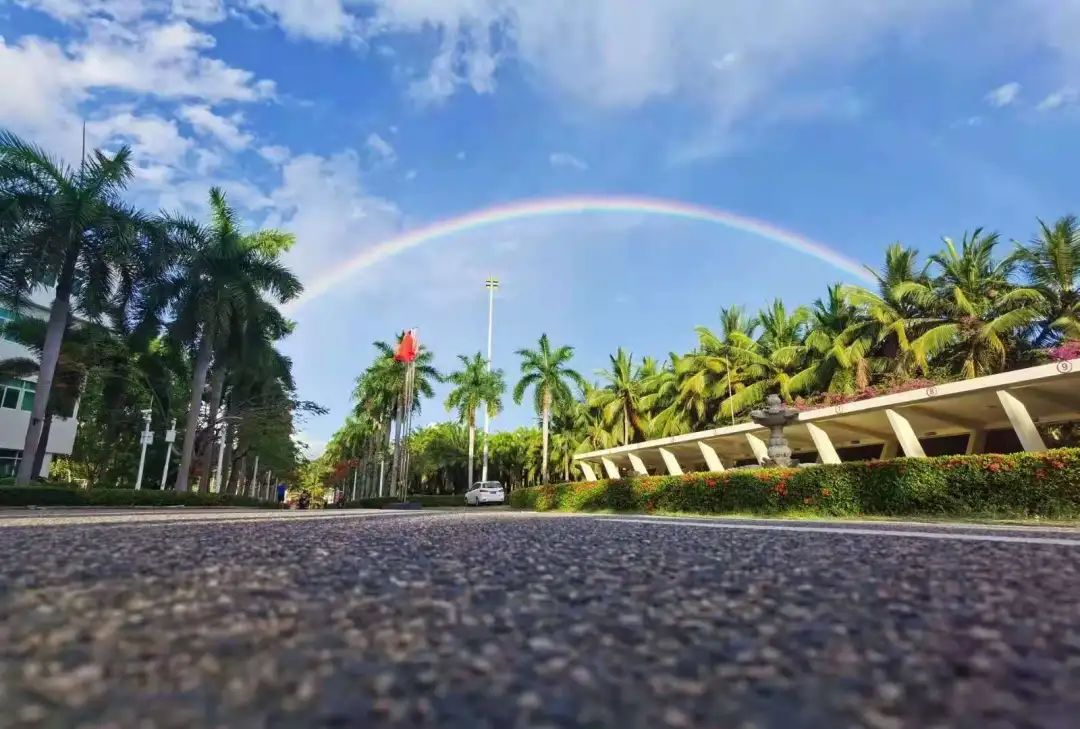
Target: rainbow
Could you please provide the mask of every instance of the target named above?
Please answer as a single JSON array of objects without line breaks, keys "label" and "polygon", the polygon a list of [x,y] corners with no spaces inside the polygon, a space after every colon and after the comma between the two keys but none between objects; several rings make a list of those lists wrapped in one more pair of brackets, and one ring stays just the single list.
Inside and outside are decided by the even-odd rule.
[{"label": "rainbow", "polygon": [[654,215],[715,224],[752,234],[810,256],[860,279],[872,281],[872,277],[860,262],[809,238],[765,221],[731,212],[669,199],[629,196],[571,196],[521,200],[482,209],[420,227],[367,247],[307,284],[303,295],[289,304],[286,310],[294,310],[324,295],[360,272],[408,250],[431,241],[512,221],[525,219],[588,213]]}]

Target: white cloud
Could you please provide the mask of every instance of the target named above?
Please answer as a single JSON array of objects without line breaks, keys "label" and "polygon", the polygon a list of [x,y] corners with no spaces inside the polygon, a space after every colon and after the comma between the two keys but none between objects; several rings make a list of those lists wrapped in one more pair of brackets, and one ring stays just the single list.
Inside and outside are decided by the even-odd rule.
[{"label": "white cloud", "polygon": [[272,17],[286,33],[295,37],[319,41],[341,41],[353,35],[358,23],[357,18],[347,12],[343,0],[237,0],[241,7]]},{"label": "white cloud", "polygon": [[365,142],[365,147],[370,157],[376,165],[387,167],[391,167],[397,162],[397,155],[393,146],[386,140],[377,133],[372,132],[368,136]]},{"label": "white cloud", "polygon": [[1021,85],[1016,82],[1010,82],[996,88],[989,92],[986,96],[986,101],[992,106],[999,108],[1009,106],[1015,102],[1021,89]]},{"label": "white cloud", "polygon": [[212,150],[201,148],[196,151],[196,157],[195,170],[198,175],[203,176],[208,176],[220,168],[223,164],[224,160],[220,154]]},{"label": "white cloud", "polygon": [[589,169],[589,165],[584,161],[577,157],[571,154],[563,152],[554,152],[549,155],[549,162],[552,167],[559,168],[569,168],[581,171],[585,171]]},{"label": "white cloud", "polygon": [[195,98],[209,102],[234,101],[255,101],[273,96],[275,86],[271,81],[255,79],[253,74],[204,55],[217,44],[213,37],[197,30],[187,22],[179,22],[128,29],[114,24],[93,24],[86,41],[74,47],[68,67],[61,70],[70,83],[89,89],[114,89],[171,99]]},{"label": "white cloud", "polygon": [[122,21],[129,21],[141,18],[152,8],[159,9],[160,0],[15,0],[19,5],[37,10],[65,22],[74,22],[97,16],[103,16]]},{"label": "white cloud", "polygon": [[283,165],[291,156],[290,150],[286,147],[278,145],[266,145],[259,148],[258,153],[266,160],[272,164],[277,165]]},{"label": "white cloud", "polygon": [[1075,88],[1065,87],[1050,94],[1046,97],[1038,104],[1037,109],[1044,112],[1056,110],[1076,103],[1080,96]]},{"label": "white cloud", "polygon": [[[678,93],[688,95],[733,117],[744,113],[788,75],[803,70],[809,62],[848,62],[872,51],[881,35],[913,29],[951,9],[967,7],[967,0],[834,0],[827,4],[813,4],[800,0],[779,0],[768,4],[753,0],[733,0],[713,4],[692,0],[520,0],[514,3],[492,0],[374,0],[375,13],[366,30],[368,36],[438,31],[442,42],[425,76],[415,82],[410,92],[439,99],[466,85],[478,91],[491,89],[498,66],[506,60],[522,61],[551,86],[581,102],[602,107],[629,108]],[[718,74],[702,73],[709,68],[736,72]],[[717,60],[717,48],[725,51]]]},{"label": "white cloud", "polygon": [[242,116],[224,117],[214,113],[208,105],[187,105],[180,108],[179,115],[193,127],[199,133],[215,138],[231,150],[237,151],[247,148],[253,140],[253,136],[241,130],[239,125],[242,121]]},{"label": "white cloud", "polygon": [[329,441],[312,435],[304,431],[295,434],[293,439],[301,448],[305,457],[309,459],[313,460],[321,456],[329,445]]},{"label": "white cloud", "polygon": [[463,150],[459,150],[455,155],[456,159],[460,161],[464,161],[467,157],[467,153]]},{"label": "white cloud", "polygon": [[186,18],[202,23],[213,23],[222,21],[226,16],[224,0],[172,0],[171,9],[172,14],[177,17]]},{"label": "white cloud", "polygon": [[181,135],[175,122],[153,114],[141,115],[128,110],[123,110],[103,118],[87,122],[88,141],[92,147],[103,146],[114,146],[120,143],[130,144],[137,163],[156,164],[171,166],[178,164],[192,147],[192,142]]},{"label": "white cloud", "polygon": [[281,183],[270,194],[271,209],[265,225],[288,229],[296,234],[299,242],[287,256],[287,261],[303,280],[332,269],[358,251],[363,245],[392,236],[400,229],[401,213],[392,203],[369,194],[361,185],[362,168],[360,155],[353,151],[346,151],[329,157],[307,154],[294,156],[283,166]]}]

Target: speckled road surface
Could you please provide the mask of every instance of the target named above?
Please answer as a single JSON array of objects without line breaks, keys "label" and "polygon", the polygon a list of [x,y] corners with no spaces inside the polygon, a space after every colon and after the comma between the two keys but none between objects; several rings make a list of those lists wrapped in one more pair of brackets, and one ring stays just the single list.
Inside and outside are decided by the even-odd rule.
[{"label": "speckled road surface", "polygon": [[291,514],[144,511],[140,512],[7,512],[0,520],[0,726],[173,727],[794,727],[1080,727],[1080,531],[889,526],[829,525],[734,523],[544,516],[487,511],[410,514]]}]

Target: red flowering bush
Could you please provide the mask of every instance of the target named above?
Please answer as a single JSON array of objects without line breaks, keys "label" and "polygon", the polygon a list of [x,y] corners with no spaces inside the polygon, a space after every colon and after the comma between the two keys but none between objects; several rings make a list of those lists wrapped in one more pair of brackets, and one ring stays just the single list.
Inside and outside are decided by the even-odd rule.
[{"label": "red flowering bush", "polygon": [[793,406],[800,411],[809,410],[856,402],[880,396],[928,388],[940,383],[933,380],[922,378],[917,378],[894,383],[863,388],[853,393],[825,393],[808,398],[796,397],[793,402]]},{"label": "red flowering bush", "polygon": [[1080,340],[1073,340],[1064,342],[1056,347],[1046,350],[1047,355],[1053,361],[1065,361],[1080,358]]},{"label": "red flowering bush", "polygon": [[718,514],[742,512],[772,514],[809,507],[826,515],[970,515],[1016,517],[1080,517],[1080,449],[1063,449],[1049,452],[1002,455],[951,456],[824,465],[792,469],[742,469],[716,473],[630,478],[583,484],[568,484],[514,490],[510,503],[517,508],[578,511],[646,511]]}]

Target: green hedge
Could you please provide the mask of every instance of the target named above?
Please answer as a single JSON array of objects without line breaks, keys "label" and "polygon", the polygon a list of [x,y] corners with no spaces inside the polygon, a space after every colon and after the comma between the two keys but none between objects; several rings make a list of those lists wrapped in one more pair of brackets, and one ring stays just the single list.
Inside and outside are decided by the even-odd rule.
[{"label": "green hedge", "polygon": [[226,506],[274,508],[279,506],[247,497],[208,493],[179,493],[175,491],[119,489],[78,489],[59,486],[24,487],[0,487],[0,506],[181,506],[204,507]]},{"label": "green hedge", "polygon": [[1002,455],[951,456],[825,465],[793,469],[748,469],[678,476],[654,476],[517,489],[509,495],[512,507],[539,510],[593,511],[781,514],[798,511],[838,516],[865,515],[908,516],[922,515],[1069,518],[1080,517],[1080,449],[1064,449],[1045,452]]},{"label": "green hedge", "polygon": [[[464,495],[410,495],[409,499],[410,503],[417,503],[422,506],[431,507],[464,506]],[[398,499],[393,497],[376,497],[374,498],[367,498],[345,503],[343,508],[354,508],[375,509],[382,508],[390,504],[398,503]]]}]

